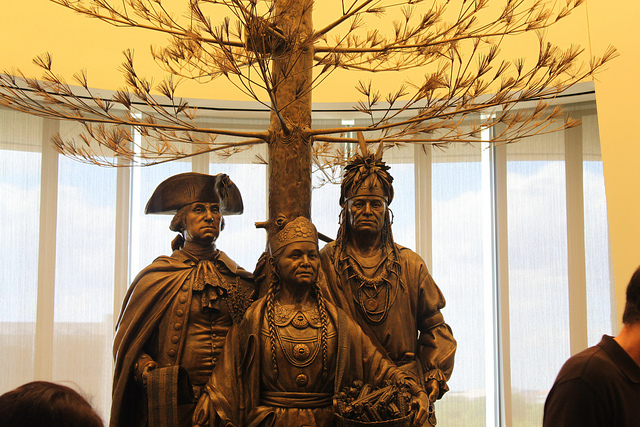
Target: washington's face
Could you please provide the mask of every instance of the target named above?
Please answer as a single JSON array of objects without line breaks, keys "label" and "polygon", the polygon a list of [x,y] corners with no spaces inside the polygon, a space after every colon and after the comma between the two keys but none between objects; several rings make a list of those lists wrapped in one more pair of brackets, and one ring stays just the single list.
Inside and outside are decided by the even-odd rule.
[{"label": "washington's face", "polygon": [[300,286],[309,286],[316,282],[320,263],[317,245],[311,242],[295,242],[286,246],[281,254],[276,261],[277,270],[283,282]]},{"label": "washington's face", "polygon": [[384,223],[387,206],[385,201],[382,197],[370,195],[356,196],[348,200],[347,204],[349,220],[349,224],[352,231],[356,232],[377,233],[381,233]]},{"label": "washington's face", "polygon": [[199,202],[190,204],[185,217],[185,240],[189,242],[193,242],[203,246],[209,246],[219,237],[220,230],[221,217],[219,203]]}]

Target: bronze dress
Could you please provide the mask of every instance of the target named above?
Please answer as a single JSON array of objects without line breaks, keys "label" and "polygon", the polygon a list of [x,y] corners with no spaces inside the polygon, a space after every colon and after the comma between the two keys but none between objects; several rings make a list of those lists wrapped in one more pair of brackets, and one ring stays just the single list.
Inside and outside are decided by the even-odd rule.
[{"label": "bronze dress", "polygon": [[320,338],[320,322],[316,310],[295,311],[276,305],[274,320],[278,335],[275,346],[275,354],[278,370],[277,377],[273,368],[273,354],[270,336],[269,320],[266,314],[266,297],[262,297],[248,309],[242,322],[233,326],[229,332],[223,354],[212,375],[211,380],[203,392],[209,394],[209,426],[318,426],[322,427],[335,425],[331,398],[337,389],[356,380],[360,380],[375,385],[382,385],[385,380],[398,381],[407,377],[378,351],[358,325],[341,310],[327,302],[326,307],[329,321],[327,347],[327,374],[325,379],[322,375],[323,360]]},{"label": "bronze dress", "polygon": [[[332,402],[334,382],[323,378],[323,352],[321,346],[321,333],[322,327],[319,313],[316,307],[306,310],[296,310],[276,303],[274,317],[276,341],[275,346],[277,365],[279,369],[277,377],[273,369],[272,359],[265,357],[261,359],[261,403],[274,408],[274,416],[280,425],[329,425],[333,419]],[[328,372],[335,372],[337,332],[333,323],[329,323],[327,338],[327,354]],[[269,349],[271,345],[270,335],[267,319],[264,318],[260,336],[261,348]]]}]

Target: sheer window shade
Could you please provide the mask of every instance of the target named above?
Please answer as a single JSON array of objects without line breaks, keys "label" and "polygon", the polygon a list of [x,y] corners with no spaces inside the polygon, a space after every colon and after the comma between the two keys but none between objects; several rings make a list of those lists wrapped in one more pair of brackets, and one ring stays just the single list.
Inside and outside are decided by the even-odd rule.
[{"label": "sheer window shade", "polygon": [[[519,426],[540,425],[543,400],[560,366],[571,353],[571,335],[584,336],[590,345],[612,329],[606,208],[594,102],[567,106],[584,121],[579,133],[543,136],[502,148],[501,155],[491,156],[481,142],[441,149],[408,146],[386,151],[385,160],[390,164],[396,190],[393,231],[396,242],[420,252],[449,303],[443,312],[460,345],[449,392],[436,406],[442,426]],[[257,147],[226,159],[213,154],[147,168],[115,169],[84,165],[58,156],[47,141],[51,125],[71,134],[74,127],[0,109],[1,217],[11,239],[1,248],[3,263],[0,291],[1,344],[6,357],[0,378],[0,393],[35,379],[73,382],[86,393],[107,420],[111,383],[111,347],[114,320],[130,278],[160,254],[169,254],[174,233],[168,229],[170,217],[143,214],[144,205],[157,184],[173,174],[192,170],[207,173],[227,173],[240,189],[245,200],[245,215],[229,218],[218,244],[245,269],[252,270],[264,246],[265,231],[255,229],[252,223],[266,219],[266,166],[256,161],[256,155],[266,159],[265,147]],[[313,189],[312,218],[321,232],[333,238],[337,230],[339,186],[329,184]],[[574,283],[575,273],[570,273],[568,226],[582,213],[584,223],[581,262],[584,266],[583,283]],[[497,232],[487,209],[493,197],[504,202],[506,218],[498,220],[507,233],[496,240],[503,250],[502,261],[486,248]],[[570,183],[566,162],[566,138],[579,142],[580,184]],[[209,125],[266,128],[268,119],[210,117]],[[498,186],[485,185],[487,167],[492,165],[505,171]],[[568,194],[575,195],[576,187],[583,191],[581,212],[567,206]],[[569,295],[572,286],[585,295],[584,314]],[[508,296],[501,301],[509,318],[498,317],[496,295]],[[501,261],[505,272],[498,281],[490,272]],[[587,320],[572,327],[572,316]]]}]

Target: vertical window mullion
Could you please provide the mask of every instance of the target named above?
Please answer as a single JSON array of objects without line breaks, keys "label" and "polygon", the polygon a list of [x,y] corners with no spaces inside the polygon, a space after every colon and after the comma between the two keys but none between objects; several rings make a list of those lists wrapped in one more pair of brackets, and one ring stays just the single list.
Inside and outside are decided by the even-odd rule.
[{"label": "vertical window mullion", "polygon": [[[195,172],[205,174],[209,174],[210,163],[209,157],[209,153],[205,153],[199,155],[193,156],[191,159],[192,167],[192,171]],[[194,151],[199,147],[195,144],[193,148]]]},{"label": "vertical window mullion", "polygon": [[415,222],[416,244],[417,253],[422,257],[426,264],[429,270],[433,275],[432,252],[432,166],[431,146],[414,145],[415,211]]},{"label": "vertical window mullion", "polygon": [[114,328],[130,281],[129,275],[130,265],[131,244],[130,239],[131,234],[132,196],[132,172],[133,168],[126,166],[129,162],[123,159],[118,159],[118,163],[123,166],[118,168],[117,173],[117,180],[115,237],[114,280],[113,320]]},{"label": "vertical window mullion", "polygon": [[565,162],[566,184],[568,265],[570,349],[572,355],[588,347],[587,320],[587,302],[586,279],[585,250],[585,235],[583,177],[582,126],[565,130]]},{"label": "vertical window mullion", "polygon": [[[127,241],[129,250],[128,259],[126,286],[128,287],[133,277],[138,274],[138,271],[133,271],[135,262],[134,259],[138,256],[141,245],[138,231],[140,228],[139,216],[136,211],[141,205],[141,168],[137,167],[132,167],[129,177],[130,183],[128,187],[130,192],[129,203],[129,223],[128,225],[129,237]],[[143,141],[142,136],[135,127],[132,131],[133,139],[133,150],[136,157],[140,156]],[[123,297],[114,301],[118,309],[113,313],[117,313],[115,319],[120,312],[122,302],[124,299],[124,294]],[[138,117],[142,117],[139,112]]]},{"label": "vertical window mullion", "polygon": [[51,142],[51,138],[59,131],[59,122],[45,118],[43,122],[42,143],[41,184],[39,237],[37,309],[34,350],[34,375],[37,380],[52,380],[53,364],[54,306],[55,288],[56,236],[57,216],[58,166],[58,153]]},{"label": "vertical window mullion", "polygon": [[496,302],[495,325],[497,338],[496,343],[496,355],[497,375],[499,399],[498,400],[501,426],[508,427],[512,425],[512,403],[510,349],[509,296],[508,232],[507,209],[507,176],[506,145],[494,146],[491,158],[491,166],[493,170],[492,176],[494,183],[491,188],[494,193],[492,197],[493,201],[493,229],[494,249],[493,253],[495,274],[493,284],[495,291]]},{"label": "vertical window mullion", "polygon": [[[483,151],[483,193],[488,198],[484,214],[485,232],[484,240],[486,257],[485,263],[485,302],[486,368],[487,387],[486,416],[486,426],[508,427],[512,425],[510,357],[508,246],[507,197],[507,176],[506,145],[492,145]],[[490,135],[483,135],[483,140],[489,140]],[[485,132],[496,132],[492,129]]]}]

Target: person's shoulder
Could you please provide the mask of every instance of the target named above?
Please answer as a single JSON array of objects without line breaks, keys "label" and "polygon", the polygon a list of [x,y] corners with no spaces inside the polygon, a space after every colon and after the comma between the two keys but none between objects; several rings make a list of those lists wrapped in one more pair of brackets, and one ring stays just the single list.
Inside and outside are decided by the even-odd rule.
[{"label": "person's shoulder", "polygon": [[613,363],[604,350],[598,345],[588,348],[574,355],[567,360],[561,369],[555,383],[561,383],[577,379],[581,379],[587,382],[605,380],[609,377]]},{"label": "person's shoulder", "polygon": [[329,313],[335,317],[341,312],[346,314],[346,312],[341,308],[336,305],[331,301],[324,298],[324,303],[326,308]]},{"label": "person's shoulder", "polygon": [[321,248],[319,252],[321,256],[332,256],[334,253],[336,249],[336,242],[335,240],[326,244]]},{"label": "person's shoulder", "polygon": [[606,421],[611,419],[611,410],[608,397],[614,395],[613,391],[617,389],[616,376],[612,373],[616,368],[604,349],[600,344],[588,348],[569,358],[562,367],[545,401],[544,418],[543,427],[570,426],[576,425],[587,426],[597,426],[608,425]]},{"label": "person's shoulder", "polygon": [[394,243],[395,248],[397,253],[403,257],[409,258],[412,259],[418,259],[422,262],[422,258],[416,252],[409,248],[401,245],[397,243]]},{"label": "person's shoulder", "polygon": [[186,258],[180,250],[176,250],[170,255],[161,255],[154,259],[150,266],[157,264],[165,264],[170,263],[183,262]]},{"label": "person's shoulder", "polygon": [[263,306],[265,301],[265,297],[263,296],[255,301],[251,303],[251,304],[247,309],[245,313],[245,317],[249,317],[254,315],[257,311],[259,311],[261,306]]},{"label": "person's shoulder", "polygon": [[336,324],[340,323],[341,317],[346,325],[353,325],[351,324],[357,325],[357,322],[343,309],[332,302],[324,298],[324,302],[326,310],[329,315],[336,323]]},{"label": "person's shoulder", "polygon": [[256,300],[251,303],[244,314],[241,324],[252,323],[261,318],[263,314],[265,307],[266,299],[266,295]]},{"label": "person's shoulder", "polygon": [[421,256],[411,249],[400,245],[396,243],[394,243],[398,257],[400,262],[404,263],[408,266],[418,269],[426,269],[426,264]]},{"label": "person's shoulder", "polygon": [[219,251],[218,259],[224,266],[228,271],[229,274],[237,276],[248,281],[253,281],[253,274],[245,269],[239,265],[233,260],[223,251]]},{"label": "person's shoulder", "polygon": [[150,275],[155,276],[155,273],[167,273],[176,270],[189,267],[178,255],[176,258],[176,251],[171,256],[163,255],[157,257],[152,263],[148,265],[137,274],[135,281],[139,280],[142,278]]}]

